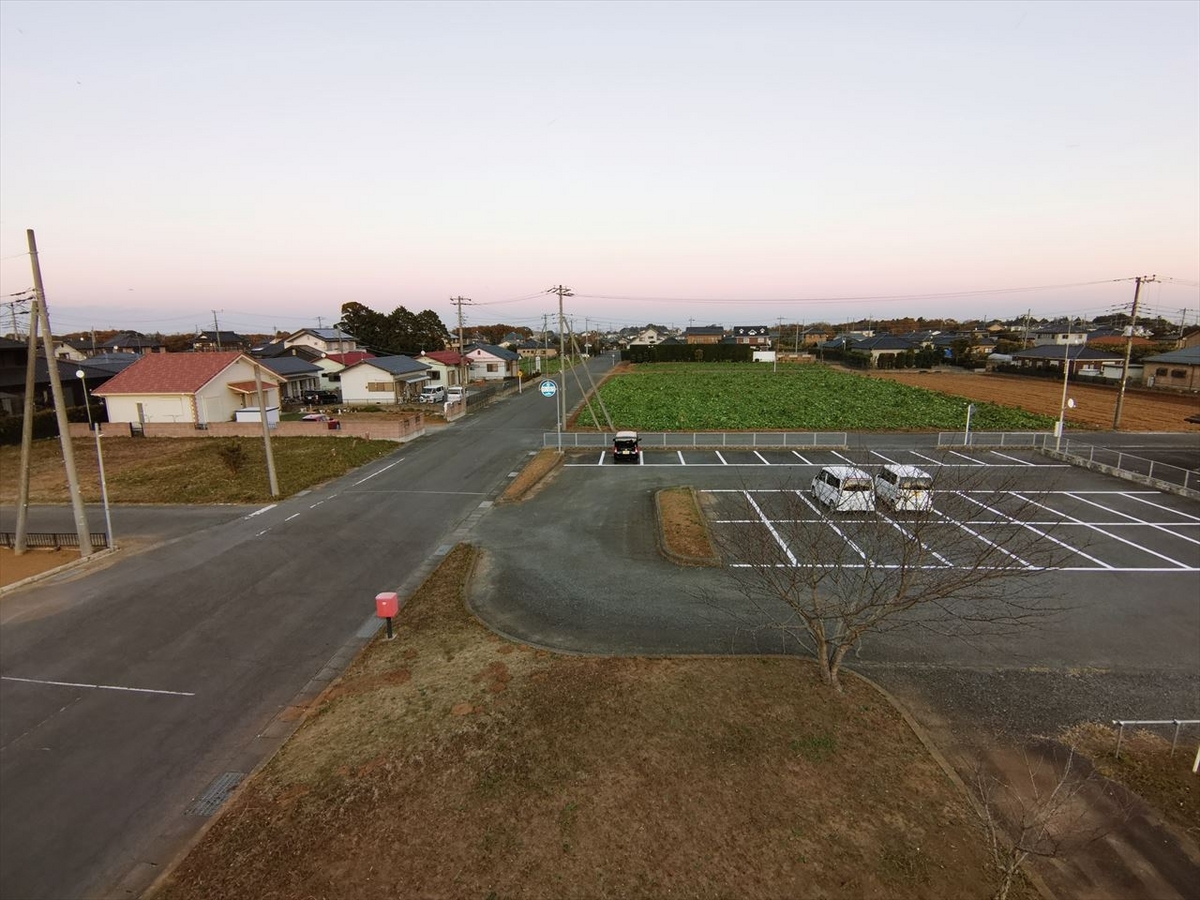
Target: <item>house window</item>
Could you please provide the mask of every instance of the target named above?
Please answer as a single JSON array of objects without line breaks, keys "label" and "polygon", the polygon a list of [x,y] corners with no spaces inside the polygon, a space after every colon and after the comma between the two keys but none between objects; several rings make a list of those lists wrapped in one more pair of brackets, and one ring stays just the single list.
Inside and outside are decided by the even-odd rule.
[{"label": "house window", "polygon": [[1172,378],[1186,378],[1187,374],[1186,370],[1176,369],[1177,370],[1172,370],[1170,374]]},{"label": "house window", "polygon": [[368,392],[391,392],[392,388],[392,384],[388,382],[368,382],[366,388]]},{"label": "house window", "polygon": [[1164,367],[1160,367],[1155,370],[1155,375],[1159,377],[1165,377],[1168,373],[1168,369]]},{"label": "house window", "polygon": [[499,371],[498,364],[494,363],[488,363],[486,369],[487,372],[491,373]]}]

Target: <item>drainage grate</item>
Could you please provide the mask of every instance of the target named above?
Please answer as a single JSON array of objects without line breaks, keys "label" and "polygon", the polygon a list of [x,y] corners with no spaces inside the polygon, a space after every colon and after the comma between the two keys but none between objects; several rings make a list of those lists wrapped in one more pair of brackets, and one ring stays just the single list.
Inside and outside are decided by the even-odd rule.
[{"label": "drainage grate", "polygon": [[217,777],[205,791],[187,811],[188,815],[207,817],[215,813],[244,778],[246,773],[236,772],[227,772]]}]

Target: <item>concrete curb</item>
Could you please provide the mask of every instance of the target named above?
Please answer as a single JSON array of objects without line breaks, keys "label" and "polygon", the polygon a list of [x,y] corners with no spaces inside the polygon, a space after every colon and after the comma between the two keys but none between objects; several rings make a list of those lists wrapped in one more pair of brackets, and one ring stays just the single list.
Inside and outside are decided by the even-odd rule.
[{"label": "concrete curb", "polygon": [[97,561],[117,553],[121,549],[117,547],[94,551],[89,557],[77,559],[59,566],[0,587],[0,597],[24,587],[72,570],[85,567]]}]

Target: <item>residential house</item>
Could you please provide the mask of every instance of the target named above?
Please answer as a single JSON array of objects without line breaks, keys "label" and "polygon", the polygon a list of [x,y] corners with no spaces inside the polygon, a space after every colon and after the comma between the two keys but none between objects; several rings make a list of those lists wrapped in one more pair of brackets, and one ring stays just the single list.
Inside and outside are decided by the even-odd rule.
[{"label": "residential house", "polygon": [[871,355],[871,366],[876,366],[881,355],[892,355],[918,349],[920,348],[902,337],[886,334],[877,336],[869,337],[852,342],[848,347],[850,351]]},{"label": "residential house", "polygon": [[1158,388],[1172,388],[1190,391],[1200,391],[1200,344],[1160,354],[1148,356],[1143,360],[1143,381],[1148,386]]},{"label": "residential house", "polygon": [[261,364],[275,374],[281,382],[280,388],[283,401],[301,402],[304,394],[323,390],[321,377],[322,369],[314,364],[296,356],[285,355],[261,360]]},{"label": "residential house", "polygon": [[[28,343],[0,337],[0,410],[11,415],[21,415],[24,406]],[[87,363],[57,359],[53,362],[57,369],[67,406],[73,407],[85,405],[84,385],[76,375],[79,370],[84,371],[88,390],[112,377],[110,372],[93,368]],[[53,408],[51,375],[44,356],[38,355],[35,359],[34,388],[34,409]]]},{"label": "residential house", "polygon": [[510,377],[517,377],[520,355],[510,350],[493,345],[483,344],[476,344],[468,347],[465,356],[469,364],[469,380],[503,380]]},{"label": "residential house", "polygon": [[232,350],[251,351],[251,342],[235,332],[221,330],[219,331],[199,331],[193,339],[191,345],[194,352],[228,351]]},{"label": "residential house", "polygon": [[400,355],[366,358],[346,368],[340,372],[340,385],[343,404],[356,404],[397,405],[415,400],[424,385],[430,381],[430,367],[410,357]]},{"label": "residential house", "polygon": [[465,359],[456,351],[448,350],[423,352],[415,358],[430,368],[429,385],[434,386],[451,387],[462,383],[461,378],[464,373]]},{"label": "residential house", "polygon": [[359,349],[356,338],[343,330],[336,328],[305,328],[288,335],[283,340],[285,347],[291,347],[302,346],[311,348],[324,353],[347,353]]},{"label": "residential house", "polygon": [[531,339],[522,341],[509,349],[516,352],[522,359],[540,357],[549,359],[558,357],[559,352],[557,344],[550,345]]},{"label": "residential house", "polygon": [[[364,360],[374,358],[376,354],[365,350],[356,350],[345,353],[328,353],[317,356],[310,361],[321,370],[320,381],[320,390],[337,392],[340,388],[340,373],[346,368]],[[307,347],[295,347],[290,349],[298,354],[312,352],[316,352]]]},{"label": "residential house", "polygon": [[735,343],[751,345],[760,348],[769,347],[771,343],[769,330],[767,326],[733,326],[733,339]]},{"label": "residential house", "polygon": [[633,334],[628,337],[628,346],[651,346],[656,345],[664,341],[669,335],[669,333],[650,325],[649,327],[638,330]]},{"label": "residential house", "polygon": [[145,335],[137,332],[128,331],[119,333],[103,343],[100,348],[102,352],[130,352],[142,355],[149,353],[161,353],[165,351],[164,345],[158,338]]},{"label": "residential house", "polygon": [[149,353],[92,392],[105,400],[110,422],[147,423],[193,423],[197,425],[233,420],[236,410],[257,406],[256,370],[261,381],[267,407],[278,407],[280,378],[264,368],[258,361],[241,351],[219,351],[204,353]]},{"label": "residential house", "polygon": [[1022,368],[1048,370],[1056,368],[1061,374],[1064,363],[1068,363],[1070,375],[1085,375],[1099,377],[1105,375],[1105,367],[1120,364],[1123,360],[1123,354],[1088,347],[1081,343],[1064,344],[1057,346],[1046,345],[1033,347],[1013,354],[1013,362]]},{"label": "residential house", "polygon": [[61,360],[79,362],[85,361],[95,353],[89,352],[92,348],[90,343],[76,339],[56,339],[54,341],[55,356]]},{"label": "residential house", "polygon": [[1082,345],[1087,343],[1088,330],[1081,324],[1061,321],[1039,326],[1031,331],[1034,347],[1049,346]]},{"label": "residential house", "polygon": [[724,327],[717,325],[697,326],[688,327],[684,332],[685,344],[716,344],[721,343],[724,337]]}]

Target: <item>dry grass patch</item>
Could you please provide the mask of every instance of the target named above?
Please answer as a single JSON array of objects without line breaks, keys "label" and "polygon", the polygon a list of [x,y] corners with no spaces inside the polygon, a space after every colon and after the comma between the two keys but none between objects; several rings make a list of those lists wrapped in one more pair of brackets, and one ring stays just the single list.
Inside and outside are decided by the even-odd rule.
[{"label": "dry grass patch", "polygon": [[500,502],[519,502],[532,496],[544,486],[563,460],[563,455],[552,449],[543,449],[535,454],[512,482],[508,485],[499,498]]},{"label": "dry grass patch", "polygon": [[821,687],[811,666],[794,659],[643,660],[561,657],[508,643],[487,632],[464,611],[462,591],[474,551],[459,546],[402,611],[397,639],[372,643],[268,767],[235,797],[224,815],[158,893],[157,898],[600,897],[628,898],[665,896],[934,898],[987,896],[990,878],[985,850],[967,807],[891,706],[857,680],[840,696]]},{"label": "dry grass patch", "polygon": [[1148,730],[1127,728],[1121,746],[1121,757],[1116,759],[1117,728],[1097,723],[1083,723],[1066,730],[1060,740],[1088,758],[1101,774],[1124,786],[1155,808],[1164,818],[1182,829],[1194,840],[1200,841],[1200,780],[1190,770],[1196,752],[1195,729],[1183,734],[1172,758],[1170,739]]},{"label": "dry grass patch", "polygon": [[15,554],[13,550],[8,548],[0,548],[0,588],[37,575],[81,559],[77,548],[63,548],[58,550],[39,548],[30,549],[20,555]]},{"label": "dry grass patch", "polygon": [[706,520],[701,512],[695,492],[691,487],[683,486],[657,491],[656,498],[661,544],[667,556],[680,562],[701,565],[719,565],[719,560],[712,543]]}]

